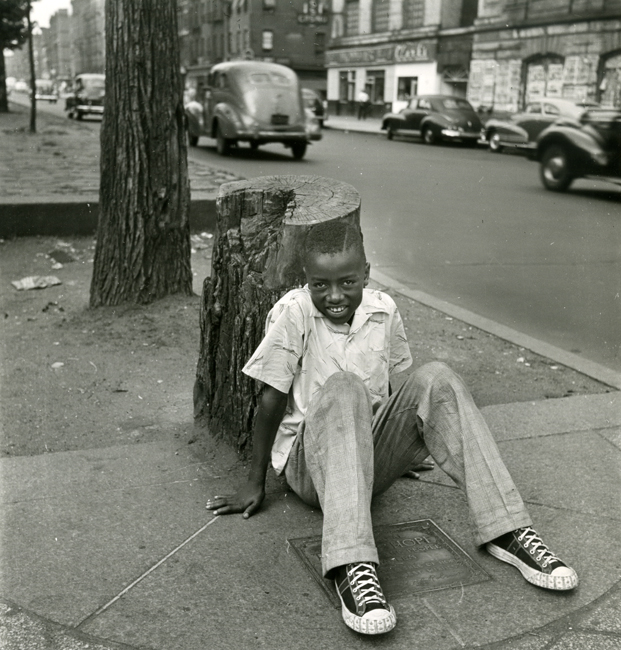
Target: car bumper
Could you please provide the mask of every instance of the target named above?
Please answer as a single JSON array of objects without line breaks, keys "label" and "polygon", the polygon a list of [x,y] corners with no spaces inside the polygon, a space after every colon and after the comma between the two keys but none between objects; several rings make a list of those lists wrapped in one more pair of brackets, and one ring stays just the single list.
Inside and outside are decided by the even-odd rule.
[{"label": "car bumper", "polygon": [[445,128],[441,130],[441,134],[443,138],[451,140],[459,140],[472,142],[473,141],[478,141],[480,138],[480,132],[468,132],[460,131],[456,129]]},{"label": "car bumper", "polygon": [[103,114],[104,107],[100,105],[91,105],[77,104],[76,109],[83,113]]},{"label": "car bumper", "polygon": [[278,142],[285,143],[316,141],[322,139],[322,133],[318,131],[309,133],[301,132],[290,133],[274,131],[263,130],[261,131],[241,131],[237,133],[234,139],[241,141],[264,143]]}]

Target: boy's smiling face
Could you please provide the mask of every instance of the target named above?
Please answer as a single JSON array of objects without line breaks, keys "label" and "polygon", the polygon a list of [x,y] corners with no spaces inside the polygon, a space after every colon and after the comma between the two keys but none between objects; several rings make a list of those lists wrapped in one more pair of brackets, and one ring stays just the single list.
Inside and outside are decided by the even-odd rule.
[{"label": "boy's smiling face", "polygon": [[305,272],[313,303],[317,309],[331,321],[336,324],[350,323],[356,310],[362,301],[364,287],[368,284],[370,266],[365,260],[362,254],[354,248],[332,254],[318,253],[309,255],[306,261]]}]

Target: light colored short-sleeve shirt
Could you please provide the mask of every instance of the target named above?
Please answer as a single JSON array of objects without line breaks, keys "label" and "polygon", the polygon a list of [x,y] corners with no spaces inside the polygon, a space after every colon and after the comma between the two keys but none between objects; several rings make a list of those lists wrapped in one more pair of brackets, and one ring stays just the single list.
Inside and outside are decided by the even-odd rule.
[{"label": "light colored short-sleeve shirt", "polygon": [[358,375],[369,389],[374,406],[388,396],[390,376],[411,366],[412,360],[401,317],[392,298],[381,291],[364,289],[362,302],[356,311],[351,324],[334,324],[314,306],[309,290],[306,286],[289,292],[274,305],[267,318],[265,337],[243,369],[244,373],[288,395],[288,406],[273,443],[271,458],[274,470],[279,474],[283,471],[300,425],[315,394],[332,374],[341,371],[348,371]]}]

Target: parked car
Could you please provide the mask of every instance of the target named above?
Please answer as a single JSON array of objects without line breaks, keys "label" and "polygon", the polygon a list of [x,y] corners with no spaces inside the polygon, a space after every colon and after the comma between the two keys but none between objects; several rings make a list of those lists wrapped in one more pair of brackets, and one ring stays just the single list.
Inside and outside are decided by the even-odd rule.
[{"label": "parked car", "polygon": [[53,81],[36,79],[35,84],[36,89],[35,98],[37,100],[47,101],[51,103],[55,103],[58,101],[59,95],[57,90]]},{"label": "parked car", "polygon": [[105,78],[104,74],[88,73],[76,75],[71,92],[66,96],[65,103],[65,109],[70,119],[74,118],[78,120],[82,119],[84,115],[103,115],[104,107],[105,85]]},{"label": "parked car", "polygon": [[225,155],[240,142],[248,142],[254,150],[264,144],[278,142],[291,149],[294,159],[303,159],[309,142],[322,139],[321,129],[316,118],[307,116],[303,103],[297,75],[289,68],[279,64],[257,61],[236,61],[216,64],[208,74],[208,86],[203,98],[198,97],[198,103],[202,105],[202,111],[186,106],[189,145],[196,146],[201,135],[216,138],[218,154]]},{"label": "parked car", "polygon": [[20,93],[28,93],[29,91],[29,86],[28,84],[25,80],[21,79],[15,82],[14,87],[14,91]]},{"label": "parked car", "polygon": [[317,119],[321,128],[328,117],[327,112],[327,102],[320,97],[314,90],[306,88],[302,88],[302,97],[305,108],[310,111]]},{"label": "parked car", "polygon": [[575,178],[584,177],[595,178],[621,185],[621,110],[592,108],[582,113],[579,120],[561,120],[545,129],[540,135],[536,143],[536,148],[530,157],[540,162],[540,177],[545,189],[559,192],[567,190]]},{"label": "parked car", "polygon": [[459,141],[474,145],[480,138],[482,126],[480,119],[469,102],[462,98],[445,95],[420,95],[410,99],[407,106],[398,113],[389,113],[383,116],[381,128],[387,132],[388,139],[392,139],[396,135],[412,135],[421,136],[424,142],[428,144],[433,144],[443,141]]},{"label": "parked car", "polygon": [[570,100],[554,98],[544,98],[540,100],[529,102],[524,111],[513,115],[507,120],[496,119],[492,118],[485,123],[484,135],[491,151],[497,153],[501,152],[504,147],[527,151],[535,148],[537,138],[542,131],[557,120],[565,118],[577,120],[588,107],[594,107],[598,105],[587,102],[576,103]]}]

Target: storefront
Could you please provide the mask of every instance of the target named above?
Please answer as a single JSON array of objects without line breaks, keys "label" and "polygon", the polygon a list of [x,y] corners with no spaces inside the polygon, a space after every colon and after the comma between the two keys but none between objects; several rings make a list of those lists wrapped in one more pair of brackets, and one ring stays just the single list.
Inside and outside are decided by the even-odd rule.
[{"label": "storefront", "polygon": [[439,73],[436,59],[437,39],[426,39],[414,41],[391,43],[380,45],[331,50],[326,53],[326,63],[328,70],[328,94],[329,110],[338,115],[356,115],[358,94],[364,89],[369,96],[372,104],[371,115],[377,117],[390,110],[400,110],[411,95],[444,92],[442,78]]}]

